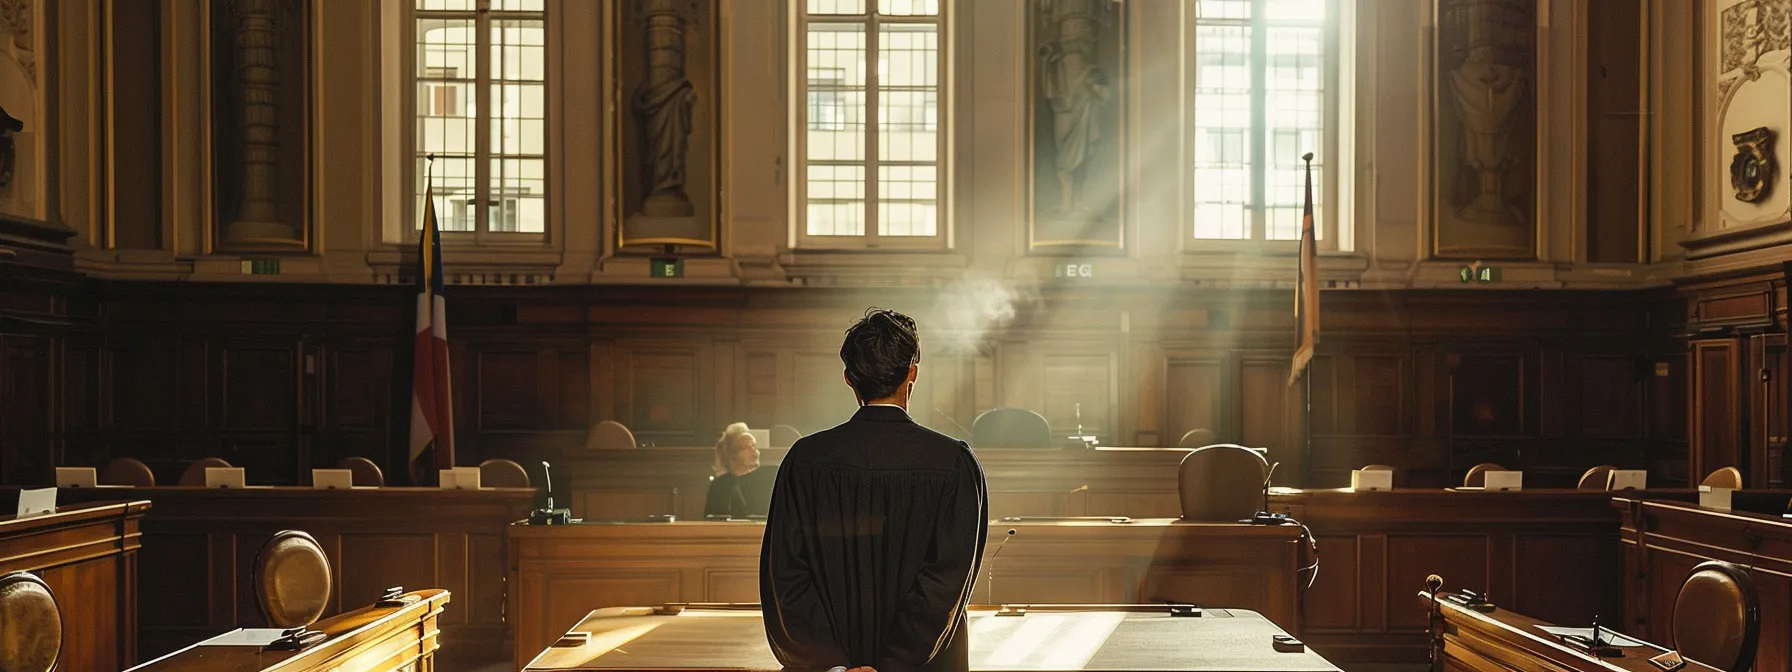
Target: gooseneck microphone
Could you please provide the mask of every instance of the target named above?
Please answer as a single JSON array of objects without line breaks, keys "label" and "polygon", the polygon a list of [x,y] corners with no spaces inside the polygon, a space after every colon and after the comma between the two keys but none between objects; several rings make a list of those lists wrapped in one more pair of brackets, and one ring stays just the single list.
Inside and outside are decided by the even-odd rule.
[{"label": "gooseneck microphone", "polygon": [[933,409],[935,413],[945,418],[964,433],[967,441],[971,438],[972,432],[957,421],[949,414],[935,407]]},{"label": "gooseneck microphone", "polygon": [[529,523],[533,525],[563,525],[572,523],[570,510],[557,508],[554,505],[550,466],[547,461],[542,461],[544,472],[544,482],[546,489],[546,506],[535,510],[530,514]]},{"label": "gooseneck microphone", "polygon": [[1017,529],[1010,528],[1006,531],[1006,535],[998,546],[997,550],[990,557],[986,569],[986,582],[988,603],[992,605],[999,605],[1000,603],[996,601],[993,591],[993,573],[994,561],[1000,554],[1006,543],[1017,534]]},{"label": "gooseneck microphone", "polygon": [[1426,577],[1425,582],[1430,598],[1427,632],[1432,641],[1429,652],[1431,668],[1435,672],[1441,670],[1443,665],[1442,647],[1443,643],[1443,636],[1441,630],[1441,621],[1438,603],[1440,591],[1443,585],[1443,580],[1438,574],[1431,574]]},{"label": "gooseneck microphone", "polygon": [[544,470],[544,483],[546,491],[546,508],[550,510],[554,508],[552,483],[551,482],[551,476],[550,465],[545,459],[542,463]]}]

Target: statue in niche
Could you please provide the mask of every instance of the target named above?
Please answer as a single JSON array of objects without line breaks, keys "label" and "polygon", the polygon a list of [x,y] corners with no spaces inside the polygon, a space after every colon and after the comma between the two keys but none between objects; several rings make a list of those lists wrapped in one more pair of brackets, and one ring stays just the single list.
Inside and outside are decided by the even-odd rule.
[{"label": "statue in niche", "polygon": [[1528,24],[1532,19],[1522,3],[1505,0],[1458,0],[1448,10],[1447,19],[1458,22],[1467,39],[1456,47],[1461,64],[1448,73],[1454,108],[1462,125],[1462,162],[1478,176],[1476,191],[1465,203],[1458,202],[1457,215],[1467,221],[1492,224],[1524,224],[1524,211],[1510,203],[1504,179],[1519,158],[1510,148],[1515,113],[1529,88]]},{"label": "statue in niche", "polygon": [[22,120],[13,117],[0,106],[0,189],[7,187],[11,182],[14,174],[16,157],[15,141],[13,135],[23,130],[24,126]]},{"label": "statue in niche", "polygon": [[1087,214],[1093,205],[1088,193],[1088,167],[1098,148],[1107,139],[1102,135],[1103,111],[1111,96],[1107,76],[1100,64],[1098,49],[1099,22],[1109,0],[1039,0],[1042,36],[1038,57],[1041,91],[1051,106],[1055,165],[1059,186],[1059,215]]},{"label": "statue in niche", "polygon": [[634,97],[633,108],[641,120],[646,149],[647,168],[651,177],[641,213],[651,217],[691,217],[695,210],[685,190],[687,160],[695,94],[693,85],[685,75],[685,21],[675,0],[645,0],[643,9],[648,31],[648,75]]}]

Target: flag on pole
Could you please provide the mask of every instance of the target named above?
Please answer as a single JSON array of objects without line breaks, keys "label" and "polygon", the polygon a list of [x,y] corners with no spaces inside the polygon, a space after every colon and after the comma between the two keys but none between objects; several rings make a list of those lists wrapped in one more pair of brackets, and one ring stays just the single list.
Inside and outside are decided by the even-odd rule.
[{"label": "flag on pole", "polygon": [[1305,162],[1305,190],[1302,227],[1299,248],[1295,302],[1295,345],[1289,380],[1290,387],[1296,382],[1312,358],[1319,331],[1319,285],[1317,275],[1316,237],[1314,219],[1311,167],[1312,153],[1307,153],[1302,157]]},{"label": "flag on pole", "polygon": [[438,224],[433,197],[433,183],[426,187],[424,218],[420,239],[414,351],[413,388],[409,451],[409,469],[413,483],[420,485],[428,482],[438,469],[446,469],[454,466],[452,410],[443,290],[442,263]]}]

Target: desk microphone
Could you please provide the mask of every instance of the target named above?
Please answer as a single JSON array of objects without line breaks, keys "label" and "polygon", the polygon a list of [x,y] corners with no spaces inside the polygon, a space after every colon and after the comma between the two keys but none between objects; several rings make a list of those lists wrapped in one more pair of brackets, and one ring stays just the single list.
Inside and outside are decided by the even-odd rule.
[{"label": "desk microphone", "polygon": [[1013,528],[1009,528],[1001,543],[999,543],[997,551],[991,555],[986,572],[986,581],[988,597],[988,603],[994,605],[1001,604],[994,599],[993,588],[993,568],[995,559],[999,556],[1006,543],[1017,534],[1017,529]]},{"label": "desk microphone", "polygon": [[1261,486],[1263,500],[1260,512],[1256,514],[1250,522],[1259,525],[1278,525],[1291,521],[1287,516],[1279,514],[1273,514],[1269,512],[1269,490],[1274,471],[1279,467],[1279,461],[1271,465]]},{"label": "desk microphone", "polygon": [[959,423],[950,415],[934,406],[933,410],[939,415],[945,418],[964,433],[967,441],[971,438],[972,434],[971,432]]},{"label": "desk microphone", "polygon": [[571,520],[570,510],[555,508],[553,499],[550,466],[547,461],[542,461],[546,491],[546,506],[532,512],[529,518],[529,523],[533,525],[561,525],[570,524]]}]

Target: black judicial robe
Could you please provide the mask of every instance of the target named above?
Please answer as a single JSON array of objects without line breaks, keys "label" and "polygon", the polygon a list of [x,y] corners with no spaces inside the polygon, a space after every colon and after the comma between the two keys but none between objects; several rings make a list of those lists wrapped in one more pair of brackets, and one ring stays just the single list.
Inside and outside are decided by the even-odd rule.
[{"label": "black judicial robe", "polygon": [[705,515],[722,515],[738,518],[767,515],[776,476],[777,467],[761,467],[738,477],[730,472],[712,478],[706,497]]},{"label": "black judicial robe", "polygon": [[986,542],[988,507],[983,471],[965,443],[921,426],[896,406],[865,406],[845,424],[799,439],[780,465],[762,547],[759,584],[765,625],[772,651],[788,670],[813,670],[870,665],[882,672],[910,670],[961,670],[968,667],[965,610]]}]

